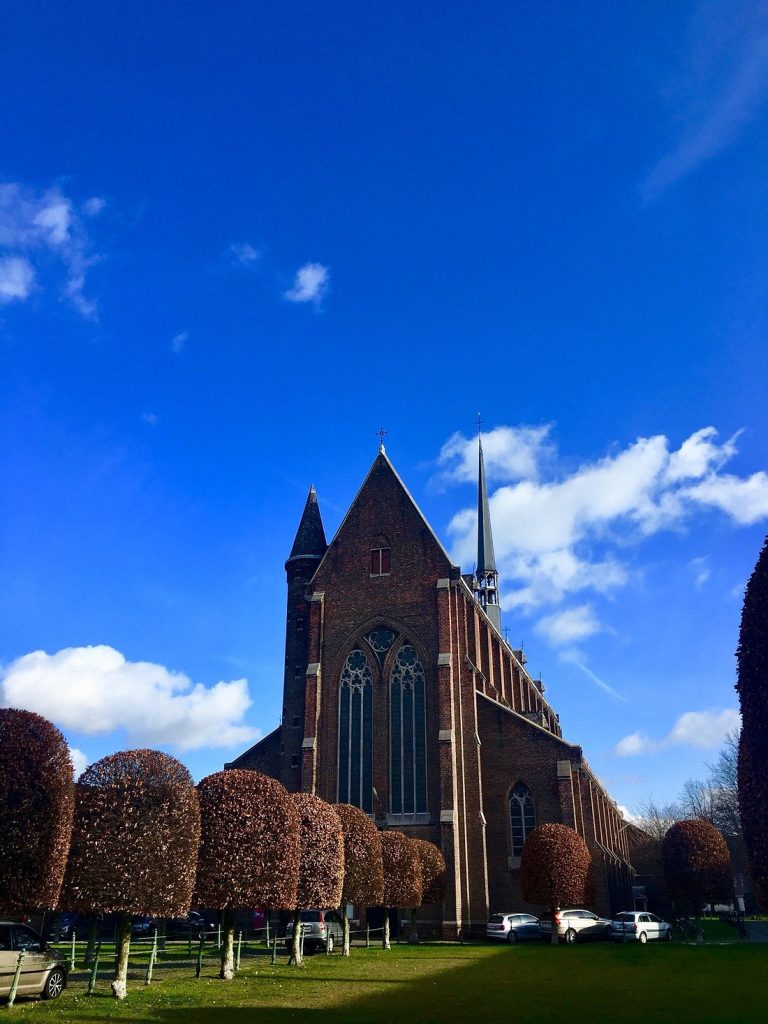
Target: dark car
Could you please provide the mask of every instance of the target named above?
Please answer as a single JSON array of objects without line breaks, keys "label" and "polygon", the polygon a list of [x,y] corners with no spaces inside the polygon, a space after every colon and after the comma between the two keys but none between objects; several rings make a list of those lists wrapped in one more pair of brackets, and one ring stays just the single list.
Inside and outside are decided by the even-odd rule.
[{"label": "dark car", "polygon": [[20,952],[24,952],[17,991],[19,995],[39,995],[46,999],[57,998],[67,985],[67,964],[63,955],[45,942],[40,935],[27,925],[16,922],[0,921],[0,995],[7,996],[10,991]]},{"label": "dark car", "polygon": [[498,913],[491,916],[486,926],[486,935],[489,939],[505,941],[511,944],[521,941],[541,941],[541,935],[538,918],[528,913]]}]

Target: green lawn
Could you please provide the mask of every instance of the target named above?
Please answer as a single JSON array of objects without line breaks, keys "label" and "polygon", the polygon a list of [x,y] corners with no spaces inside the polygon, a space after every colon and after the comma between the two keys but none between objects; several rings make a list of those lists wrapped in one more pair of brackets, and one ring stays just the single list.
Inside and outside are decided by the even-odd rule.
[{"label": "green lawn", "polygon": [[618,945],[601,943],[570,947],[541,944],[514,947],[482,945],[395,946],[390,950],[355,948],[352,958],[309,956],[302,968],[288,968],[284,961],[272,967],[267,955],[246,958],[235,982],[219,982],[213,958],[206,959],[201,979],[195,979],[193,962],[159,962],[152,986],[144,987],[140,961],[132,973],[127,1000],[120,1005],[111,1000],[106,972],[101,974],[95,996],[86,996],[86,974],[77,971],[62,999],[49,1003],[21,999],[9,1013],[29,1021],[116,1021],[169,1024],[283,1024],[287,1021],[323,1024],[392,1024],[404,1018],[425,1024],[454,1022],[553,1021],[617,1024],[676,1022],[764,1022],[768,1003],[768,946],[737,944],[696,947],[679,944]]}]

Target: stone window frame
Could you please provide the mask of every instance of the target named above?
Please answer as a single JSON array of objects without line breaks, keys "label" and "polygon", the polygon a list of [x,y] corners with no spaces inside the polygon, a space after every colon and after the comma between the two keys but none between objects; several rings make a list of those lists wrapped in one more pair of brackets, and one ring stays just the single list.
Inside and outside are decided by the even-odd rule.
[{"label": "stone window frame", "polygon": [[[526,839],[536,826],[536,806],[532,790],[523,780],[519,779],[509,789],[506,802],[507,806],[507,820],[511,855],[510,861],[515,863],[509,866],[519,866],[522,850]],[[516,844],[516,830],[522,833],[522,843]],[[530,820],[526,820],[526,801],[530,807]],[[516,825],[512,815],[519,815],[519,825]]]}]

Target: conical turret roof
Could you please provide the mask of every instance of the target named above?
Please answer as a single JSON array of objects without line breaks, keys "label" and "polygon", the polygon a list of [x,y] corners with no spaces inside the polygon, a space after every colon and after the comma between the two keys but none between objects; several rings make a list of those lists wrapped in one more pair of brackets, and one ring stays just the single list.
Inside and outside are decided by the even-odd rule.
[{"label": "conical turret roof", "polygon": [[316,493],[315,486],[311,485],[305,506],[290,554],[289,559],[308,557],[319,559],[324,555],[327,548],[327,544]]}]

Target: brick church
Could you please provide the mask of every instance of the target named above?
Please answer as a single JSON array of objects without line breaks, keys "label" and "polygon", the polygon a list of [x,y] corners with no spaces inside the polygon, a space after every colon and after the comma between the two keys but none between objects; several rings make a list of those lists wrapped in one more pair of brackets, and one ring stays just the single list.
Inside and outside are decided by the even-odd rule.
[{"label": "brick church", "polygon": [[422,908],[424,924],[446,938],[483,932],[489,912],[538,910],[524,903],[520,891],[520,858],[525,837],[538,823],[561,822],[577,830],[589,845],[596,870],[597,912],[609,912],[632,906],[628,837],[618,808],[588,765],[580,747],[563,739],[559,718],[544,696],[544,686],[527,672],[523,652],[510,647],[500,631],[499,596],[481,443],[479,449],[477,569],[468,575],[452,563],[382,448],[332,541],[327,544],[315,490],[311,488],[286,566],[288,592],[282,725],[225,767],[255,769],[280,780],[290,791],[314,792],[326,801],[352,803],[370,814],[378,826],[432,841],[442,849],[449,873],[443,907]]}]

